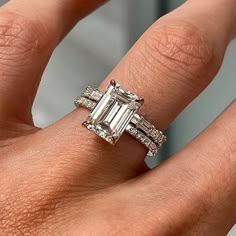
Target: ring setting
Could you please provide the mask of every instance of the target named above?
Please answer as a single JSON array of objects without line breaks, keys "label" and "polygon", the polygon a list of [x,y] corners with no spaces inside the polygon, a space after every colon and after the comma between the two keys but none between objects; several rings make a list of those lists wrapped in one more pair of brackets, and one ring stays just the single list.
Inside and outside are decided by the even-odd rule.
[{"label": "ring setting", "polygon": [[166,138],[160,130],[156,129],[154,125],[147,121],[137,113],[139,109],[143,104],[144,100],[135,94],[121,86],[121,85],[112,80],[105,93],[102,92],[89,86],[83,94],[83,95],[75,100],[76,107],[82,106],[90,110],[91,112],[87,119],[83,124],[83,125],[110,144],[115,145],[118,141],[124,132],[127,132],[139,141],[149,149],[148,155],[155,156],[162,145],[166,140]]}]

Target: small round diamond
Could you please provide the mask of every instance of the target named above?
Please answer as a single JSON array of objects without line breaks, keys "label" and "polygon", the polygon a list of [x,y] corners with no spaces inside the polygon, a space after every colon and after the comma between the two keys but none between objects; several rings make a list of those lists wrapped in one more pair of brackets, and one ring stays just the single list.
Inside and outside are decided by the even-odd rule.
[{"label": "small round diamond", "polygon": [[98,101],[102,96],[102,94],[97,90],[93,90],[95,91],[92,91],[91,95],[91,99],[96,100],[94,101]]},{"label": "small round diamond", "polygon": [[87,128],[92,131],[95,131],[94,126],[90,125],[87,125]]},{"label": "small round diamond", "polygon": [[136,135],[138,131],[137,132],[137,128],[136,130],[133,126],[130,130],[131,134]]},{"label": "small round diamond", "polygon": [[145,139],[145,135],[143,133],[139,132],[138,136],[139,134],[138,138],[142,141]]},{"label": "small round diamond", "polygon": [[149,147],[150,147],[151,151],[153,152],[157,152],[157,148],[156,144],[152,142]]},{"label": "small round diamond", "polygon": [[146,146],[150,146],[149,145],[151,141],[149,140],[151,139],[145,138],[143,142]]},{"label": "small round diamond", "polygon": [[93,90],[93,88],[89,86],[86,88],[86,90],[83,95],[83,96],[88,97],[90,96]]},{"label": "small round diamond", "polygon": [[141,106],[138,102],[132,101],[129,105],[129,109],[134,110],[136,110]]},{"label": "small round diamond", "polygon": [[156,129],[154,129],[151,133],[152,138],[157,139],[159,135]]},{"label": "small round diamond", "polygon": [[113,143],[113,140],[111,136],[106,136],[106,140],[110,143]]}]

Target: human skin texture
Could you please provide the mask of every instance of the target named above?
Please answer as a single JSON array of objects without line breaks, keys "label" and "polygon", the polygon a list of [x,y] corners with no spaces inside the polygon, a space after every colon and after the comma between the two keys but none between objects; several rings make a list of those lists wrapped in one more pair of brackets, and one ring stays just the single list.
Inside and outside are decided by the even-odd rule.
[{"label": "human skin texture", "polygon": [[[163,236],[180,235],[226,235],[235,222],[236,210],[235,202],[236,190],[236,102],[232,103],[208,128],[174,156],[153,170],[149,170],[144,161],[147,151],[141,144],[128,135],[124,135],[114,148],[80,125],[88,115],[88,111],[81,109],[76,110],[59,121],[44,129],[35,128],[32,120],[31,109],[41,76],[54,49],[76,22],[106,1],[98,0],[12,0],[0,8],[0,203],[0,235],[84,236],[95,235],[159,235]],[[159,20],[148,29],[101,85],[100,89],[105,89],[112,78],[145,99],[145,103],[140,112],[161,130],[165,130],[182,110],[206,88],[220,68],[227,46],[236,34],[236,0],[189,0],[179,8]]]}]

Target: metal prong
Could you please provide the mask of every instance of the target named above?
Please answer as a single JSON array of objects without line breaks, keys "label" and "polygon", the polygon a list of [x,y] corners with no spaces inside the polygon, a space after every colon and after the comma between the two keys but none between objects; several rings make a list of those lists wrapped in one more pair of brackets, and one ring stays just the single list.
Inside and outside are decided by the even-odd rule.
[{"label": "metal prong", "polygon": [[140,103],[142,106],[144,103],[144,99],[137,99],[136,102]]},{"label": "metal prong", "polygon": [[110,83],[112,86],[116,87],[116,83],[117,84],[115,80],[111,80]]},{"label": "metal prong", "polygon": [[88,125],[87,121],[86,121],[82,123],[82,126],[87,127]]}]

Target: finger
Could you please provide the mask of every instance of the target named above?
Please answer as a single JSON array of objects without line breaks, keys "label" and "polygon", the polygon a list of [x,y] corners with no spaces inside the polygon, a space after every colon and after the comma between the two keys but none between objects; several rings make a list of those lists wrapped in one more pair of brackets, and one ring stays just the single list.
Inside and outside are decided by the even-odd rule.
[{"label": "finger", "polygon": [[[228,5],[223,4],[221,8],[223,1],[209,1],[205,5],[203,0],[188,2],[179,9],[154,24],[144,35],[130,51],[127,55],[104,82],[101,87],[103,89],[108,85],[108,81],[114,79],[121,84],[145,99],[145,103],[140,111],[144,116],[148,120],[155,124],[160,129],[166,129],[173,120],[210,82],[217,72],[221,64],[225,50],[234,33],[235,28],[233,22],[236,15],[232,14],[232,10],[234,1],[227,0]],[[81,123],[86,120],[87,112],[79,109],[64,119],[48,129],[44,132],[51,132],[59,135],[57,130],[60,130],[60,141],[53,147],[59,155],[61,149],[59,145],[67,143],[68,150],[76,156],[80,154],[81,149],[87,154],[76,160],[83,163],[92,162],[90,165],[111,166],[115,167],[118,175],[126,175],[127,173],[137,174],[138,167],[143,167],[143,161],[146,154],[146,149],[137,141],[127,135],[121,138],[115,148],[102,141],[92,133],[80,126]],[[199,9],[193,14],[192,9]]]},{"label": "finger", "polygon": [[[45,234],[45,229],[55,232],[71,232],[72,236],[76,232],[87,232],[87,235],[94,235],[88,226],[93,218],[93,225],[99,235],[109,235],[113,232],[128,235],[208,235],[220,236],[225,235],[235,221],[235,180],[236,170],[235,166],[236,144],[236,101],[223,115],[189,145],[157,169],[131,181],[99,192],[98,187],[90,182],[92,174],[87,172],[82,173],[80,179],[68,164],[69,160],[64,159],[64,167],[58,162],[50,163],[51,158],[48,146],[43,149],[32,149],[27,161],[33,162],[30,169],[25,157],[16,159],[17,164],[10,161],[4,163],[1,174],[5,177],[0,179],[2,188],[1,203],[1,212],[2,219],[0,223],[3,232],[13,229],[29,234],[34,231]],[[100,181],[100,173],[97,172],[96,184]],[[45,160],[40,163],[34,162],[41,158]],[[18,223],[16,228],[16,221],[12,222],[13,215]],[[8,151],[8,159],[13,150]],[[112,180],[109,178],[105,178],[103,182]],[[66,171],[71,174],[62,175]],[[79,195],[74,193],[79,190]],[[25,144],[22,149],[26,150]],[[47,159],[42,158],[45,154]],[[76,168],[80,167],[78,162]],[[29,140],[25,143],[29,145]]]},{"label": "finger", "polygon": [[12,0],[0,9],[0,87],[0,108],[1,114],[4,114],[5,118],[9,118],[9,115],[13,115],[19,119],[24,121],[31,122],[31,108],[40,79],[44,69],[54,48],[69,30],[73,27],[76,22],[101,4],[106,0],[87,1],[81,0],[50,0],[46,1],[34,0],[30,1],[24,0]]},{"label": "finger", "polygon": [[[146,118],[155,124],[159,129],[165,129],[180,111],[212,80],[218,69],[226,47],[232,36],[233,24],[228,26],[229,22],[224,19],[228,17],[233,18],[230,6],[222,11],[220,1],[211,1],[214,10],[210,9],[206,14],[204,6],[200,6],[194,22],[188,23],[193,20],[191,15],[181,18],[182,10],[178,10],[155,24],[145,34],[111,74],[101,88],[107,85],[110,79],[115,79],[124,86],[146,99],[142,112]],[[35,146],[36,157],[39,149],[43,157],[27,159],[30,166],[44,166],[44,162],[48,163],[47,169],[58,171],[57,175],[85,175],[89,183],[90,179],[96,185],[102,186],[116,182],[123,181],[139,174],[145,169],[143,160],[146,154],[146,149],[134,139],[125,134],[114,148],[80,125],[85,120],[89,112],[80,109],[51,126],[29,138]],[[202,1],[191,1],[182,7],[187,13],[191,7],[195,8]],[[220,37],[217,30],[212,30],[212,24],[217,24],[222,27]],[[32,153],[32,147],[25,148],[25,152]],[[204,17],[207,19],[204,25],[201,24]],[[213,18],[214,22],[209,20],[209,15]],[[54,168],[55,165],[62,168]],[[222,22],[226,25],[224,28]]]},{"label": "finger", "polygon": [[[236,101],[208,128],[187,146],[162,165],[138,179],[127,185],[124,191],[129,193],[126,198],[132,200],[134,210],[129,208],[134,220],[150,226],[147,235],[220,235],[226,235],[235,223],[236,217],[236,207],[235,203],[236,189],[236,122]],[[127,201],[127,206],[132,205]],[[122,211],[125,217],[126,213]],[[124,219],[123,215],[119,217]]]},{"label": "finger", "polygon": [[180,8],[161,19],[149,29],[108,78],[103,83],[102,88],[105,88],[110,80],[115,78],[121,84],[126,86],[138,94],[145,99],[145,105],[141,108],[144,115],[164,131],[175,118],[212,80],[220,67],[227,46],[236,32],[236,29],[234,21],[236,17],[232,8],[234,1],[228,0],[228,5],[222,9],[222,5],[225,6],[225,1],[220,0],[207,2],[203,0],[197,1],[192,0],[187,2]]},{"label": "finger", "polygon": [[96,8],[108,0],[88,0],[90,1],[82,0],[77,1],[73,0],[61,0],[63,1],[57,0],[51,0],[44,2],[37,0],[28,1],[26,0],[12,0],[6,5],[5,5],[4,9],[11,12],[15,12],[28,18],[33,21],[39,21],[35,24],[40,23],[46,28],[49,33],[51,32],[56,39],[59,40],[76,24],[78,20],[84,17]]}]

